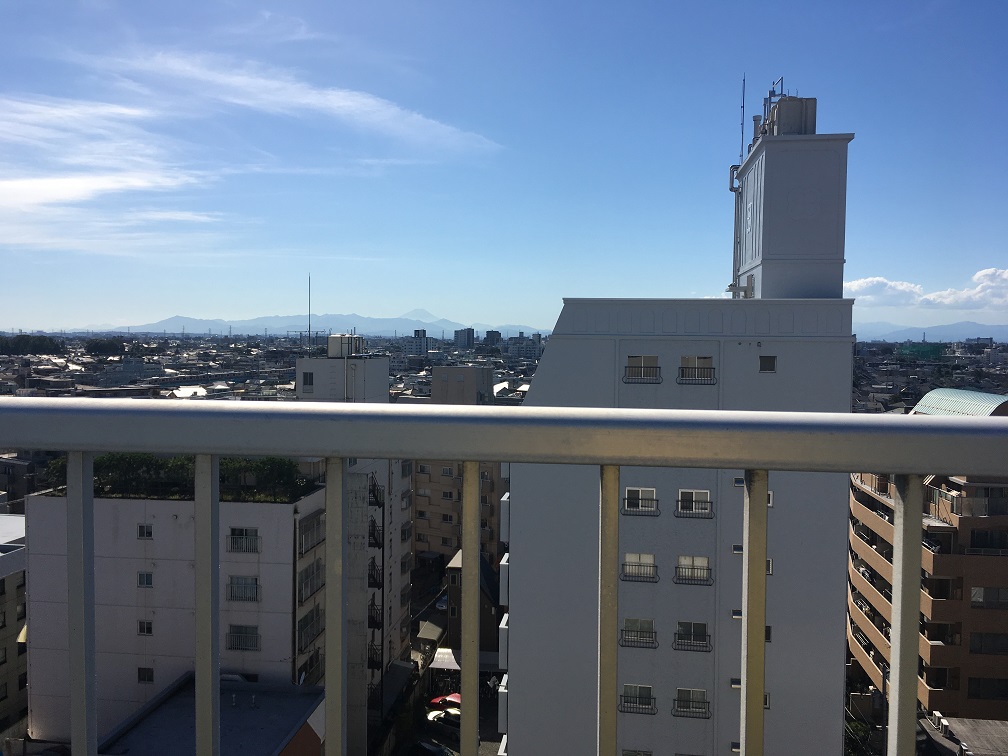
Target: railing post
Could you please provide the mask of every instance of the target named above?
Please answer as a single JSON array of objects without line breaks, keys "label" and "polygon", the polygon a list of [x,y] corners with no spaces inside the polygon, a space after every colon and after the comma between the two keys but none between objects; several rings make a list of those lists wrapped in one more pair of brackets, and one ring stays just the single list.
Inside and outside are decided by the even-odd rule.
[{"label": "railing post", "polygon": [[892,612],[887,753],[891,756],[907,756],[914,754],[917,725],[919,630],[920,607],[923,492],[923,478],[919,475],[896,475],[892,489],[895,514],[893,551]]},{"label": "railing post", "polygon": [[195,461],[195,590],[196,660],[195,679],[196,751],[199,756],[217,756],[220,752],[220,659],[219,586],[220,546],[219,475],[219,460],[217,456],[197,455]]},{"label": "railing post", "polygon": [[618,664],[617,651],[619,547],[620,467],[615,465],[602,465],[600,469],[600,496],[599,519],[600,532],[599,561],[598,690],[598,756],[614,756],[616,752],[617,736],[617,682]]},{"label": "railing post", "polygon": [[347,674],[345,636],[346,627],[344,553],[346,534],[344,526],[347,515],[344,504],[343,468],[344,462],[341,457],[328,457],[326,461],[325,511],[326,515],[325,552],[325,623],[326,627],[324,668],[325,680],[325,756],[342,756],[347,753],[347,721],[346,712],[347,690]]},{"label": "railing post", "polygon": [[95,626],[93,457],[91,453],[69,452],[67,463],[67,531],[68,631],[70,674],[70,710],[71,744],[73,753],[88,756],[97,756],[97,701],[95,657]]},{"label": "railing post", "polygon": [[765,646],[766,606],[767,513],[768,509],[768,472],[764,470],[745,470],[745,482],[743,536],[744,545],[743,578],[743,624],[741,658],[741,723],[740,730],[741,752],[747,756],[762,756],[764,745]]},{"label": "railing post", "polygon": [[462,712],[460,751],[463,756],[478,756],[479,740],[479,647],[480,625],[480,517],[479,494],[480,486],[479,463],[474,461],[464,461],[463,466],[462,526],[462,590],[461,623],[462,627],[461,660],[461,684]]}]

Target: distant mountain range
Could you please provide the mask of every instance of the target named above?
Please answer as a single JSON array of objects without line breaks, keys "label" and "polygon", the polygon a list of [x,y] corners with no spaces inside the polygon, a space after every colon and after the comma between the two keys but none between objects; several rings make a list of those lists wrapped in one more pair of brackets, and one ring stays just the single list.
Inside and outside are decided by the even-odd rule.
[{"label": "distant mountain range", "polygon": [[988,325],[965,321],[951,324],[922,327],[910,327],[884,322],[854,323],[854,331],[858,340],[867,341],[875,340],[893,342],[914,341],[945,342],[962,341],[968,338],[993,337],[996,342],[1008,342],[1008,325]]},{"label": "distant mountain range", "polygon": [[[535,328],[527,325],[506,324],[502,325],[474,324],[470,326],[438,317],[425,310],[417,309],[396,318],[375,318],[354,314],[311,314],[311,330],[338,333],[356,332],[361,335],[387,337],[410,335],[417,329],[425,329],[429,337],[452,339],[455,330],[470,327],[482,335],[488,330],[499,330],[504,336],[537,333],[549,333],[550,329]],[[152,323],[94,329],[109,332],[196,334],[215,333],[253,334],[264,333],[275,335],[308,331],[309,315],[299,314],[286,316],[278,315],[242,320],[204,319],[176,316]]]}]

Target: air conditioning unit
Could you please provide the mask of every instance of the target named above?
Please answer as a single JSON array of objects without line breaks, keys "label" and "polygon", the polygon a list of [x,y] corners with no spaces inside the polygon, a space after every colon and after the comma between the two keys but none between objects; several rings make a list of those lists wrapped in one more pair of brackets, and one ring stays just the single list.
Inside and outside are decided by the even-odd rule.
[{"label": "air conditioning unit", "polygon": [[960,742],[959,747],[958,756],[973,756],[973,752],[972,752],[967,744]]},{"label": "air conditioning unit", "polygon": [[937,730],[940,728],[940,723],[942,719],[942,713],[936,710],[931,712],[929,716],[929,720],[933,727]]},{"label": "air conditioning unit", "polygon": [[940,721],[940,732],[944,737],[948,737],[949,733],[949,724],[947,719],[943,718]]}]

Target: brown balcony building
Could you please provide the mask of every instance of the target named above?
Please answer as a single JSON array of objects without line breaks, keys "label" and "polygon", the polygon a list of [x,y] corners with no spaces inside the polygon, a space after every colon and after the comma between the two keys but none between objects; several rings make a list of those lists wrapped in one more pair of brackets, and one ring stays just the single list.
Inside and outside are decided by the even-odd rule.
[{"label": "brown balcony building", "polygon": [[[925,476],[921,534],[921,574],[918,697],[920,708],[947,716],[987,719],[1008,719],[1008,461],[1003,478],[954,475]],[[888,474],[856,473],[851,475],[848,584],[848,646],[853,659],[877,689],[887,691],[891,651],[894,497],[893,484]],[[991,416],[1008,414],[1008,396],[939,388],[925,395],[914,409],[914,414]]]}]

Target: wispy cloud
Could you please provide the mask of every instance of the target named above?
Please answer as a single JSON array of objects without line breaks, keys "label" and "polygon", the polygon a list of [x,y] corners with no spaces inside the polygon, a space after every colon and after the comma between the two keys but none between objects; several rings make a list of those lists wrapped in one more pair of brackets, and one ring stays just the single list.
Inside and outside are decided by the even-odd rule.
[{"label": "wispy cloud", "polygon": [[492,140],[423,115],[381,97],[363,91],[331,86],[317,86],[299,78],[289,71],[220,55],[160,51],[142,55],[91,59],[94,66],[121,74],[142,75],[148,87],[153,80],[191,98],[228,103],[265,113],[289,115],[314,114],[329,118],[362,131],[378,134],[418,146],[453,151],[492,150],[498,147]]},{"label": "wispy cloud", "polygon": [[979,271],[972,276],[973,285],[958,289],[951,288],[928,293],[920,284],[877,277],[863,278],[844,283],[845,295],[856,298],[858,306],[877,307],[913,306],[961,310],[991,310],[1008,308],[1008,269],[988,268]]}]

